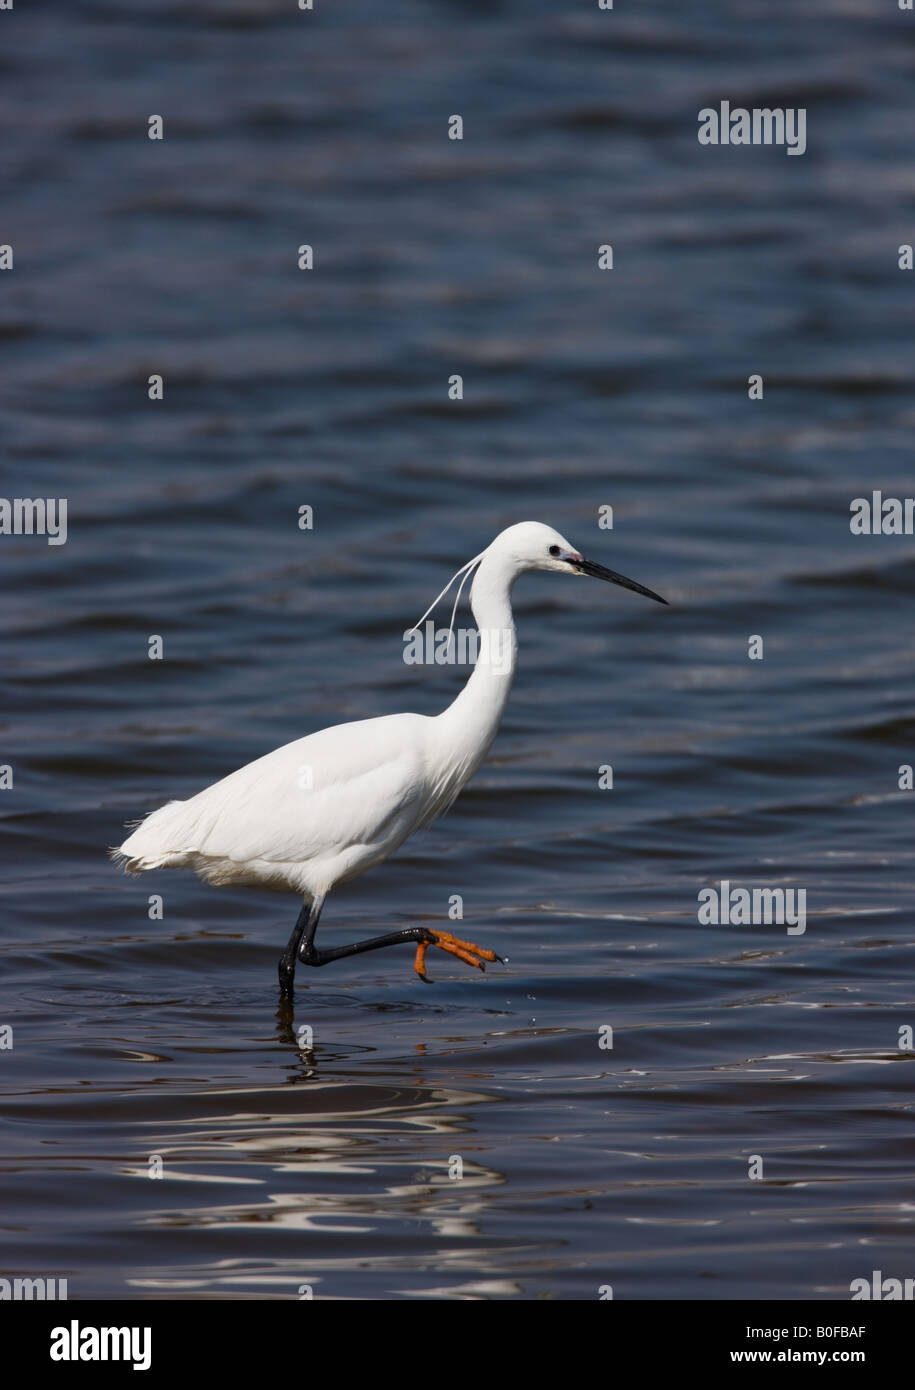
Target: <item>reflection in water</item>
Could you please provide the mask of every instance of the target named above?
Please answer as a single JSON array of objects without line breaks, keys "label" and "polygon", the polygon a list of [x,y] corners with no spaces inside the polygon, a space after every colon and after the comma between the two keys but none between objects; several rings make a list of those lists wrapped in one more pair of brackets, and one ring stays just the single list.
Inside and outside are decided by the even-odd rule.
[{"label": "reflection in water", "polygon": [[[179,1122],[180,1141],[165,1133],[155,1150],[164,1157],[164,1176],[171,1184],[240,1185],[246,1189],[245,1201],[201,1206],[196,1185],[187,1208],[164,1207],[141,1218],[141,1225],[160,1229],[205,1230],[229,1226],[288,1232],[310,1237],[296,1259],[278,1257],[272,1276],[266,1264],[243,1282],[254,1287],[269,1282],[289,1288],[290,1278],[328,1269],[340,1271],[369,1264],[363,1243],[358,1254],[332,1255],[335,1235],[385,1238],[390,1225],[408,1223],[422,1232],[427,1254],[395,1260],[395,1268],[424,1269],[486,1260],[487,1241],[482,1236],[479,1219],[488,1205],[481,1195],[504,1181],[504,1175],[462,1156],[460,1177],[453,1177],[453,1151],[467,1144],[469,1108],[495,1099],[476,1092],[412,1087],[387,1095],[372,1088],[315,1083],[308,1094],[307,1122],[297,1117],[282,1121],[248,1111]],[[180,1287],[219,1288],[234,1281],[218,1260],[212,1268],[197,1267],[193,1282],[181,1281]],[[138,1276],[130,1281],[138,1287],[165,1290],[176,1287],[173,1280]],[[461,1242],[461,1254],[435,1244],[435,1236]],[[146,1176],[146,1169],[138,1166],[122,1170],[135,1177]],[[422,1157],[435,1145],[450,1157]],[[258,1092],[257,1104],[270,1107],[270,1095]],[[468,1286],[454,1296],[466,1296],[473,1286]]]}]

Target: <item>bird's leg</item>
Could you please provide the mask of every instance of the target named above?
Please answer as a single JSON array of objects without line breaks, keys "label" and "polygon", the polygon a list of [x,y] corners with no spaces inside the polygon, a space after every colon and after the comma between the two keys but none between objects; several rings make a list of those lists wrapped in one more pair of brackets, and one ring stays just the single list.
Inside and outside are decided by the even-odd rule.
[{"label": "bird's leg", "polygon": [[307,931],[302,939],[298,948],[297,958],[304,965],[319,967],[338,959],[363,953],[406,942],[433,944],[432,934],[426,927],[410,928],[342,946],[319,950],[313,945],[314,931]]},{"label": "bird's leg", "polygon": [[303,937],[310,927],[309,941],[313,939],[321,909],[321,903],[316,900],[312,905],[303,905],[286,948],[279,962],[278,970],[280,986],[281,999],[290,1000],[293,996],[295,967],[300,944]]},{"label": "bird's leg", "polygon": [[423,927],[409,928],[343,946],[319,951],[314,945],[314,934],[317,924],[317,919],[305,933],[298,947],[297,958],[305,965],[318,967],[339,959],[403,943],[416,943],[417,947],[414,968],[421,978],[426,980],[424,964],[425,952],[431,946],[437,946],[467,963],[483,970],[483,961],[503,961],[496,953],[460,939],[449,933]]}]

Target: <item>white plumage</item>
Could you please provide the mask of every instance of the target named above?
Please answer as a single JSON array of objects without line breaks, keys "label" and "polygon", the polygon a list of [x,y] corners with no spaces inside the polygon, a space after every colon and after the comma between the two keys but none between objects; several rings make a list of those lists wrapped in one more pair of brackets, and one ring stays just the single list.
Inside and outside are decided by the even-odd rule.
[{"label": "white plumage", "polygon": [[425,749],[432,721],[410,713],[334,726],[284,745],[238,770],[188,800],[170,802],[144,820],[119,849],[129,873],[163,867],[189,867],[212,884],[241,884],[316,895],[382,861],[421,823],[434,795],[433,758]]},{"label": "white plumage", "polygon": [[437,945],[482,969],[482,959],[498,959],[493,953],[424,927],[318,953],[312,944],[323,901],[332,888],[383,862],[413,833],[445,811],[482,762],[495,735],[511,685],[517,650],[510,600],[511,587],[519,574],[530,569],[595,575],[663,601],[653,592],[585,559],[557,531],[529,521],[504,530],[483,553],[458,571],[463,581],[475,570],[470,602],[480,635],[480,654],[469,679],[453,703],[435,718],[406,713],[333,726],[286,744],[238,770],[186,801],[172,801],[149,815],[113,853],[131,873],[172,866],[190,868],[208,883],[245,885],[298,893],[306,903],[281,964],[281,982],[288,996],[296,958],[316,966],[334,958],[402,940],[418,944],[416,968],[422,974],[426,946]]}]

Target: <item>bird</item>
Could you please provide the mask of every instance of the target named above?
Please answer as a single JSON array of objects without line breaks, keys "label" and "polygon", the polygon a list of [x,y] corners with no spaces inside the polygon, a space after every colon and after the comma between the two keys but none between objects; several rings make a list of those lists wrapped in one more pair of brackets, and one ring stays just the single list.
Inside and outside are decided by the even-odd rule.
[{"label": "bird", "polygon": [[503,960],[496,952],[431,926],[410,927],[340,946],[319,948],[314,940],[326,898],[333,889],[387,860],[410,836],[445,813],[485,759],[501,722],[516,666],[517,642],[511,603],[512,586],[522,573],[536,570],[601,579],[666,605],[661,595],[586,557],[553,528],[538,522],[521,522],[502,530],[484,550],[461,567],[407,635],[416,631],[459,578],[448,641],[465,581],[472,577],[470,605],[479,636],[476,663],[458,696],[438,716],[400,713],[335,725],[285,744],[235,771],[186,800],[174,800],[149,814],[110,855],[130,874],[171,867],[189,868],[210,885],[246,885],[300,895],[303,904],[278,966],[281,1003],[292,1001],[296,966],[320,967],[336,960],[403,943],[415,944],[414,971],[427,983],[426,952],[434,947],[478,969]]}]

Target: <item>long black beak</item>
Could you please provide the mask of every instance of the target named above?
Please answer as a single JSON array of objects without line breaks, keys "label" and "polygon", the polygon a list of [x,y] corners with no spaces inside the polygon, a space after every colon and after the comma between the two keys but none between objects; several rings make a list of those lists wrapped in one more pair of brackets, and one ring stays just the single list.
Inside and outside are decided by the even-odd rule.
[{"label": "long black beak", "polygon": [[601,579],[613,583],[666,605],[668,601],[648,588],[601,565],[586,559],[570,562],[575,570],[585,575]]}]

